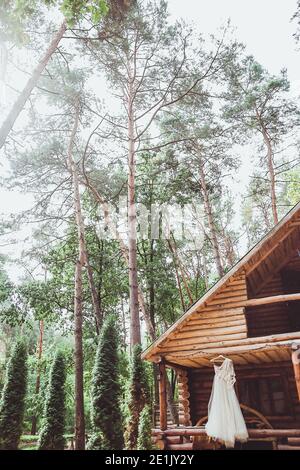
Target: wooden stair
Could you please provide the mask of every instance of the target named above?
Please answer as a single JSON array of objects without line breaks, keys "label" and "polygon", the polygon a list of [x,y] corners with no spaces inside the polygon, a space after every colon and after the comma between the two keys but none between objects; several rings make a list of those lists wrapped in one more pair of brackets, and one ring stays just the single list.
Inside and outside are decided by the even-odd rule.
[{"label": "wooden stair", "polygon": [[[166,439],[166,446],[165,450],[175,450],[184,451],[193,450],[193,443],[191,439],[192,438],[187,437],[177,436],[167,436]],[[156,442],[155,438],[154,437],[153,442],[154,446]]]},{"label": "wooden stair", "polygon": [[193,444],[190,438],[183,438],[180,436],[173,436],[175,437],[168,436],[166,440],[166,449],[169,450],[177,450],[182,451],[193,450]]},{"label": "wooden stair", "polygon": [[[199,449],[194,443],[192,438],[187,436],[173,436],[165,436],[165,445],[164,450],[180,451],[188,451],[192,450]],[[282,451],[293,450],[300,450],[300,437],[290,437],[284,439],[278,444],[277,449]],[[153,435],[153,444],[156,445],[156,440]]]}]

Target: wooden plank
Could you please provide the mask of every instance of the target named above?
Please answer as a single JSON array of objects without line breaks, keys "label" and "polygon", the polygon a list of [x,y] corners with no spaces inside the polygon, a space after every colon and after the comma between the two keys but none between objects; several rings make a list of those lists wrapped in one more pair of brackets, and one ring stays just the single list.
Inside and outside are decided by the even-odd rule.
[{"label": "wooden plank", "polygon": [[220,321],[208,322],[208,320],[201,321],[189,322],[185,327],[181,329],[181,332],[195,331],[201,329],[201,328],[220,327],[228,327],[233,326],[244,325],[246,324],[246,320],[242,317],[241,319],[236,319],[236,317],[230,317],[230,318],[224,321]]},{"label": "wooden plank", "polygon": [[208,328],[200,328],[197,330],[192,330],[188,331],[186,330],[178,332],[175,336],[175,339],[170,340],[169,345],[171,341],[177,340],[176,341],[184,340],[186,338],[198,338],[201,343],[203,337],[207,338],[211,337],[212,338],[223,337],[237,333],[246,333],[247,331],[246,324],[244,323],[241,325],[237,325],[233,326],[216,328],[216,326],[214,325]]},{"label": "wooden plank", "polygon": [[206,309],[198,312],[194,315],[193,316],[190,321],[191,321],[197,318],[198,319],[209,319],[218,318],[218,319],[227,317],[236,316],[244,316],[244,308],[242,307],[236,307],[238,308],[231,309],[227,309],[227,308],[221,311],[215,308],[213,312],[208,312]]},{"label": "wooden plank", "polygon": [[159,395],[160,423],[160,428],[163,432],[167,427],[167,411],[166,390],[166,370],[164,361],[160,361],[159,366]]},{"label": "wooden plank", "polygon": [[224,296],[221,296],[217,297],[213,300],[207,303],[207,306],[222,304],[223,305],[230,304],[234,304],[238,302],[242,302],[246,300],[247,300],[247,295],[245,292],[244,294]]},{"label": "wooden plank", "polygon": [[280,295],[268,297],[252,299],[247,300],[244,304],[246,307],[250,306],[254,306],[270,304],[286,302],[300,300],[300,293],[296,293],[294,294],[290,294]]},{"label": "wooden plank", "polygon": [[230,284],[227,288],[222,290],[218,293],[216,295],[214,298],[227,297],[243,295],[248,292],[247,291],[245,281],[243,285],[234,285]]},{"label": "wooden plank", "polygon": [[197,348],[201,348],[205,349],[207,347],[211,344],[215,344],[219,342],[225,343],[235,341],[240,339],[244,339],[247,337],[245,328],[244,332],[240,332],[232,334],[217,336],[205,336],[198,338],[199,337],[187,338],[182,338],[174,339],[170,340],[166,346],[161,346],[161,351],[168,350],[171,348],[178,347],[179,349],[184,348],[187,346],[195,345]]},{"label": "wooden plank", "polygon": [[220,342],[213,344],[207,344],[205,348],[194,345],[185,345],[182,349],[178,347],[173,350],[164,351],[163,354],[171,355],[175,358],[177,353],[179,357],[183,355],[187,357],[188,354],[194,354],[198,352],[200,357],[202,353],[206,357],[213,354],[218,353],[223,349],[224,354],[239,352],[244,352],[256,350],[259,352],[262,351],[268,351],[279,348],[288,348],[293,340],[300,340],[300,331],[295,333],[284,334],[254,338],[241,339],[240,341],[224,342]]},{"label": "wooden plank", "polygon": [[178,365],[189,368],[197,368],[203,366],[205,366],[205,362],[204,362],[200,359],[199,361],[198,358],[194,359],[184,358],[180,358],[180,360],[176,360],[176,365]]},{"label": "wooden plank", "polygon": [[[249,437],[253,438],[272,437],[300,437],[300,429],[252,429],[248,429]],[[206,436],[206,430],[203,428],[194,426],[196,427],[189,427],[171,428],[167,430],[162,433],[166,436]],[[153,435],[160,435],[162,430],[158,429],[153,429],[152,432]]]},{"label": "wooden plank", "polygon": [[239,364],[243,364],[245,365],[249,363],[248,360],[248,358],[244,355],[234,354],[236,355],[232,355],[231,358],[232,359],[234,363]]},{"label": "wooden plank", "polygon": [[223,309],[228,309],[241,308],[245,306],[246,300],[239,300],[235,301],[225,302],[226,303],[221,302],[214,304],[208,304],[207,302],[206,310],[207,312],[212,311]]}]

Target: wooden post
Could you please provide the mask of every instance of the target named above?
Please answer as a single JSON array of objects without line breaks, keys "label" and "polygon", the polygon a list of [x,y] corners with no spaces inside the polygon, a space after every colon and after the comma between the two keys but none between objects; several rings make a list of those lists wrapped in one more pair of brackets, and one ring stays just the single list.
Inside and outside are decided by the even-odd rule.
[{"label": "wooden post", "polygon": [[296,345],[294,350],[292,353],[292,360],[294,371],[296,386],[298,394],[298,398],[300,402],[300,346],[298,345]]},{"label": "wooden post", "polygon": [[163,431],[167,429],[167,411],[166,390],[166,370],[165,363],[162,359],[159,363],[159,393],[160,415],[160,429]]}]

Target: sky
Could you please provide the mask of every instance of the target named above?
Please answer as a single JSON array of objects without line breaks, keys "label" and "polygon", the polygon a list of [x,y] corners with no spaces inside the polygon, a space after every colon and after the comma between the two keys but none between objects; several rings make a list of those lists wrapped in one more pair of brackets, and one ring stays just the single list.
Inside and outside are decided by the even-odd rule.
[{"label": "sky", "polygon": [[[295,22],[291,22],[291,18],[296,10],[297,0],[197,0],[169,0],[169,9],[172,19],[181,18],[194,23],[199,31],[206,35],[213,33],[217,34],[218,29],[230,19],[235,31],[236,38],[245,44],[247,53],[251,54],[273,74],[278,74],[282,68],[287,68],[288,74],[291,84],[291,96],[299,96],[300,82],[299,51],[293,35],[296,29]],[[29,207],[31,199],[28,195],[6,190],[0,187],[0,213],[10,214]],[[251,164],[248,151],[246,147],[242,155],[242,165],[232,189],[237,195],[236,201],[239,201],[239,193],[245,189],[248,181]],[[23,248],[22,238],[29,235],[30,231],[24,228],[19,240],[12,246],[5,246],[0,242],[0,251],[18,256]],[[17,89],[22,89],[21,79],[16,76],[10,84]],[[7,173],[7,164],[1,156],[2,162],[0,173]],[[15,279],[19,276],[15,267],[11,267],[10,276]]]},{"label": "sky", "polygon": [[169,9],[173,17],[181,17],[195,23],[204,34],[209,34],[215,31],[230,18],[232,26],[236,27],[236,37],[246,45],[249,53],[254,55],[258,61],[265,65],[273,73],[277,73],[283,68],[287,67],[291,82],[300,82],[299,54],[293,35],[296,29],[295,22],[290,21],[297,7],[297,0],[203,0],[169,0]]},{"label": "sky", "polygon": [[[283,68],[287,69],[291,87],[290,94],[292,98],[300,98],[300,85],[299,48],[293,36],[296,29],[295,21],[291,20],[297,8],[297,0],[250,0],[169,0],[169,9],[173,18],[183,18],[195,24],[205,36],[217,32],[221,25],[225,25],[229,19],[233,28],[236,39],[246,45],[246,53],[252,55],[272,74],[278,74]],[[236,225],[239,225],[240,210],[243,200],[242,196],[249,181],[249,174],[253,168],[252,158],[253,154],[253,147],[247,146],[238,148],[241,165],[239,171],[231,185],[231,189],[235,195]],[[242,240],[241,253],[245,250],[246,239]]]}]

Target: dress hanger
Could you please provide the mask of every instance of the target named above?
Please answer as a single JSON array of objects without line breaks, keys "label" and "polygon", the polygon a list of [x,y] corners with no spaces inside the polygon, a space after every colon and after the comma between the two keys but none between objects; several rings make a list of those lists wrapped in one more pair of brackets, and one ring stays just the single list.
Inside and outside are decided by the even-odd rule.
[{"label": "dress hanger", "polygon": [[212,363],[219,362],[223,362],[226,358],[225,356],[221,355],[218,356],[210,360],[210,362],[214,362]]}]

